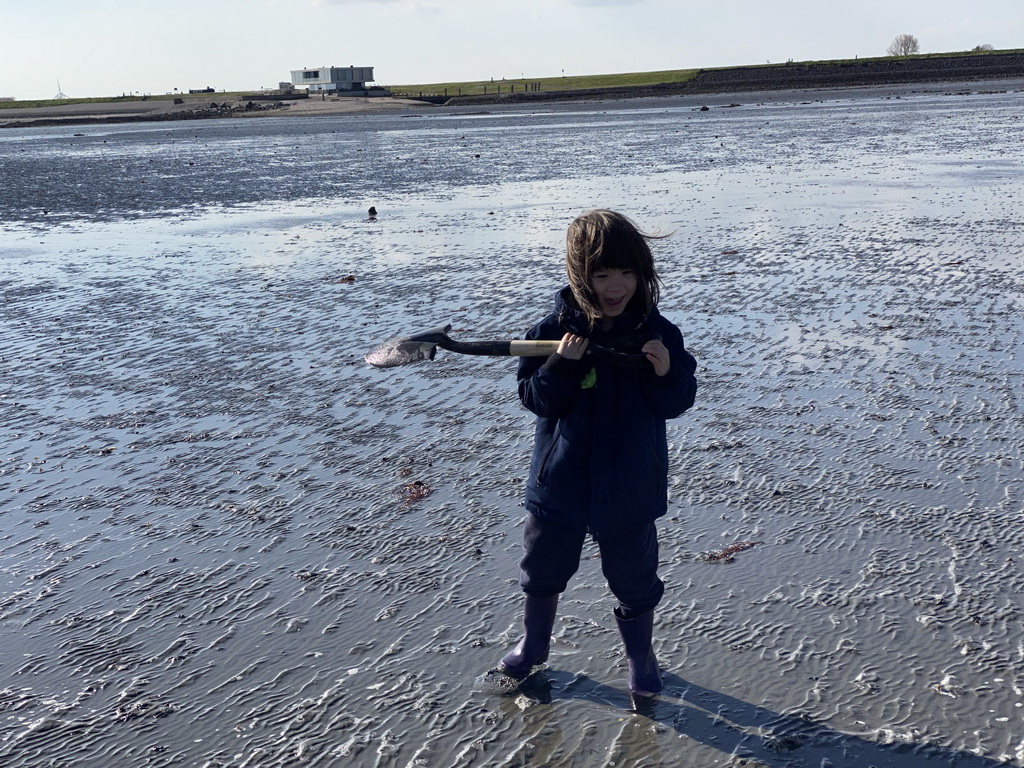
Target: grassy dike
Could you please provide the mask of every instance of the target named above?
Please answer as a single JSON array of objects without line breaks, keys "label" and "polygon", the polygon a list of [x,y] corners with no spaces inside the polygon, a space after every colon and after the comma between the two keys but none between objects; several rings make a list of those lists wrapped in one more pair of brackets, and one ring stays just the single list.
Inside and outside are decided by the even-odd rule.
[{"label": "grassy dike", "polygon": [[127,103],[147,101],[158,102],[168,102],[179,98],[188,101],[202,100],[207,101],[237,101],[253,91],[219,92],[214,93],[192,94],[168,94],[137,96],[95,97],[76,97],[57,100],[26,100],[0,101],[0,110],[7,108],[43,108],[58,105],[113,103]]},{"label": "grassy dike", "polygon": [[648,72],[538,78],[489,80],[387,86],[394,96],[413,98],[428,95],[432,96],[445,95],[452,97],[493,95],[532,92],[554,93],[584,89],[609,88],[649,87],[664,83],[680,84],[689,82],[700,70],[689,69],[685,70],[668,70]]},{"label": "grassy dike", "polygon": [[814,88],[895,83],[977,80],[1024,76],[1024,49],[800,62],[705,69],[693,69],[617,74],[493,81],[474,81],[388,86],[393,95],[410,98],[427,97],[447,97],[454,103],[480,103],[500,101],[614,97],[804,88]]}]

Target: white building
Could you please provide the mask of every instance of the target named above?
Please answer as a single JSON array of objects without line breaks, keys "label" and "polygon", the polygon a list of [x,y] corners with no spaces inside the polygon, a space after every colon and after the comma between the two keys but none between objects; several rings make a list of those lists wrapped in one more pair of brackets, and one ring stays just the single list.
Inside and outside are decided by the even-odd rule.
[{"label": "white building", "polygon": [[373,82],[373,67],[357,67],[351,66],[347,68],[327,67],[312,69],[291,70],[292,85],[306,88],[311,92],[337,92],[366,90],[368,82]]}]

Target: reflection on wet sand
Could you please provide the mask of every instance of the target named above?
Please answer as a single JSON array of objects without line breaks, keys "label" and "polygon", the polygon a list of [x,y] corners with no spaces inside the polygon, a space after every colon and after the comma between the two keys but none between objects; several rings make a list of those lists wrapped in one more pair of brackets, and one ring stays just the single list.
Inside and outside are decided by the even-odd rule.
[{"label": "reflection on wet sand", "polygon": [[[675,675],[665,675],[666,689],[657,697],[634,696],[581,675],[548,670],[536,674],[524,684],[517,698],[507,698],[501,706],[505,716],[531,718],[533,708],[564,707],[569,702],[586,702],[599,708],[636,715],[620,719],[621,726],[605,753],[592,756],[606,765],[618,765],[621,760],[654,768],[680,765],[699,746],[708,754],[719,753],[729,766],[780,768],[797,765],[820,766],[872,766],[876,768],[935,768],[951,765],[979,768],[1007,763],[926,743],[887,738],[884,728],[872,740],[832,730],[806,713],[781,714],[716,691],[691,683]],[[537,733],[522,753],[523,759],[541,764],[555,764],[566,756],[566,745],[573,742],[562,734],[550,740]],[[650,733],[675,731],[683,739],[670,747],[660,745]],[[587,751],[586,742],[596,734],[590,733],[569,751],[575,757]],[[682,764],[702,764],[699,759]]]}]

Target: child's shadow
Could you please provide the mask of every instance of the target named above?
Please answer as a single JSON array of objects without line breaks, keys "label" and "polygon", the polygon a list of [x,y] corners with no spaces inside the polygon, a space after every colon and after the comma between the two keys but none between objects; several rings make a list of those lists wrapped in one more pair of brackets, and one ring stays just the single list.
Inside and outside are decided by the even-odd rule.
[{"label": "child's shadow", "polygon": [[664,675],[665,689],[657,698],[637,697],[582,676],[549,669],[532,677],[520,689],[520,693],[543,704],[562,699],[578,699],[629,711],[671,728],[690,739],[730,755],[752,761],[746,764],[780,768],[793,765],[869,768],[938,768],[942,766],[962,768],[993,768],[1006,763],[945,747],[926,744],[880,744],[836,731],[805,716],[780,714],[690,682],[670,673]]}]

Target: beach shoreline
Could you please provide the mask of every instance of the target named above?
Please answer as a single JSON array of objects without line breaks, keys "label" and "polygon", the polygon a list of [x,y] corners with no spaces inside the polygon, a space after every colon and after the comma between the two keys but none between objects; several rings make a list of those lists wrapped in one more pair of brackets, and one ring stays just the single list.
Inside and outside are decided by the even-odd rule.
[{"label": "beach shoreline", "polygon": [[96,102],[57,104],[39,107],[19,108],[13,107],[0,110],[0,127],[38,127],[108,123],[150,122],[239,117],[346,115],[372,113],[392,113],[396,111],[409,111],[434,106],[426,102],[392,97],[335,97],[323,100],[306,98],[270,102],[241,99],[220,99],[217,94],[204,94],[200,97],[183,97],[178,104],[171,100],[159,99],[116,102]]},{"label": "beach shoreline", "polygon": [[521,111],[525,109],[576,109],[582,103],[598,103],[613,108],[733,105],[737,103],[801,102],[809,99],[900,98],[923,93],[944,93],[957,94],[1016,91],[1024,90],[1024,76],[981,80],[914,82],[862,85],[847,85],[691,93],[660,93],[649,88],[623,89],[589,93],[566,92],[544,94],[543,98],[515,99],[496,97],[492,99],[453,99],[447,103],[437,104],[417,99],[393,97],[351,97],[307,98],[270,102],[232,99],[219,101],[216,94],[182,98],[179,104],[164,99],[117,102],[98,102],[59,104],[37,107],[0,109],[0,128],[50,127],[66,125],[107,124],[229,118],[350,116],[382,114],[421,114],[442,109],[453,112],[474,111]]}]

